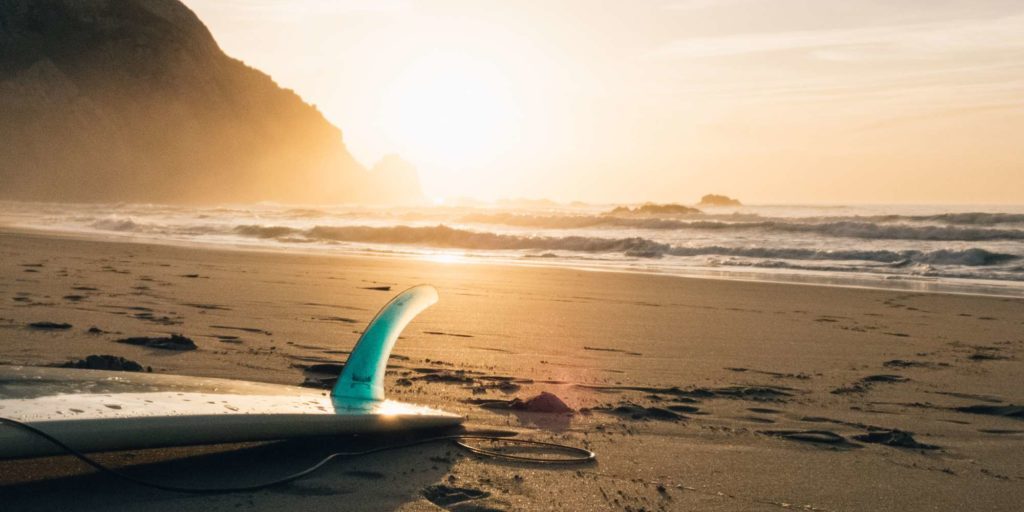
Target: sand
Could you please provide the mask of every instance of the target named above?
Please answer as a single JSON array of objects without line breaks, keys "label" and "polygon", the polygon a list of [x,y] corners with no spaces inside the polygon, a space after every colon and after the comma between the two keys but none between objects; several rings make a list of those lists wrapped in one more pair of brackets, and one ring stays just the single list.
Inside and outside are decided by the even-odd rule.
[{"label": "sand", "polygon": [[[390,397],[462,413],[470,430],[511,429],[521,437],[586,446],[599,454],[597,464],[569,467],[543,467],[481,459],[445,445],[418,447],[335,464],[313,477],[281,488],[246,494],[191,496],[144,489],[103,476],[66,457],[0,462],[0,498],[5,510],[97,509],[114,510],[506,510],[1012,510],[1024,501],[1024,365],[1024,299],[733,281],[407,259],[293,254],[85,240],[68,235],[0,231],[0,362],[51,366],[109,353],[159,372],[297,384],[330,376],[308,371],[311,365],[343,362],[363,326],[394,293],[419,282],[436,285],[442,300],[415,320],[398,342],[386,385]],[[373,446],[399,441],[389,438],[200,447],[104,454],[102,460],[146,477],[187,485],[243,483],[271,477],[309,464],[331,447]],[[543,393],[554,393],[576,413],[533,413],[503,403]],[[114,342],[125,337],[164,337],[177,332],[195,341],[197,350],[167,350]]]}]

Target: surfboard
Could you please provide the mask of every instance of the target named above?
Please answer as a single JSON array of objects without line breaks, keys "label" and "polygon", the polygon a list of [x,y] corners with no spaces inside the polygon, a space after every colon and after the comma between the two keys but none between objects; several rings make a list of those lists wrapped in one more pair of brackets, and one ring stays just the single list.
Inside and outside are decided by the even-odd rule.
[{"label": "surfboard", "polygon": [[[439,299],[436,290],[426,284],[403,291],[382,308],[360,337],[331,392],[292,386],[235,380],[174,375],[0,365],[0,416],[29,424],[84,452],[105,451],[381,432],[453,426],[462,423],[462,416],[427,407],[385,399],[383,383],[384,371],[393,346],[402,330],[414,317]],[[48,441],[23,430],[0,423],[0,458],[24,458],[59,454],[63,451]]]}]

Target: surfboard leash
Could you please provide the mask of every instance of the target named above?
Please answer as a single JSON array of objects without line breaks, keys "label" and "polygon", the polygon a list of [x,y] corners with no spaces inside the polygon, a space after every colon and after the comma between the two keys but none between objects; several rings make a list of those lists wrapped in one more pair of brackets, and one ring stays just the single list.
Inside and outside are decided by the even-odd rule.
[{"label": "surfboard leash", "polygon": [[[304,478],[316,472],[335,459],[350,459],[379,453],[446,441],[450,441],[458,447],[471,453],[486,457],[535,464],[561,464],[566,465],[590,463],[596,461],[596,454],[592,451],[582,448],[563,444],[513,438],[500,435],[451,435],[430,437],[409,442],[384,446],[356,452],[334,452],[307,468],[280,478],[257,484],[232,487],[213,487],[199,488],[170,485],[141,479],[107,466],[40,429],[29,424],[13,419],[0,417],[0,423],[23,430],[46,440],[70,455],[78,459],[102,473],[145,487],[172,492],[199,494],[220,494],[240,492],[251,492],[285,484]],[[561,452],[566,456],[553,458],[505,453],[495,449],[488,449],[475,446],[466,441],[477,441],[500,442]]]}]

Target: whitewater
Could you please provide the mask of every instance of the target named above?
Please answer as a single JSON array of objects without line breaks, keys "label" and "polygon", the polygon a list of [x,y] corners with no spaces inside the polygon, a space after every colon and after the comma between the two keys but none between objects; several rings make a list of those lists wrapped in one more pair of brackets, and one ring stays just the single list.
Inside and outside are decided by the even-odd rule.
[{"label": "whitewater", "polygon": [[651,272],[679,275],[1018,296],[1024,296],[1024,206],[768,205],[702,209],[702,213],[647,215],[611,212],[615,205],[560,205],[552,203],[394,208],[344,206],[228,205],[205,207],[139,204],[70,204],[0,202],[0,225],[21,229],[56,231],[109,239],[162,243],[182,243],[301,252],[355,253],[449,261],[561,266],[597,270]]}]

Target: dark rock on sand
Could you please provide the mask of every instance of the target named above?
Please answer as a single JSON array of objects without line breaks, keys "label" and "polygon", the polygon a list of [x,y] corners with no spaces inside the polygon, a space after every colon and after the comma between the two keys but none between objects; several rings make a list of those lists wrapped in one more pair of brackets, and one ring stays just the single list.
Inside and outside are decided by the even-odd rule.
[{"label": "dark rock on sand", "polygon": [[61,323],[46,321],[41,322],[37,322],[31,323],[29,325],[30,328],[40,330],[63,330],[70,329],[73,325],[66,323]]},{"label": "dark rock on sand", "polygon": [[867,391],[869,387],[859,384],[852,384],[854,385],[840,387],[832,390],[831,393],[834,394],[842,394],[863,393]]},{"label": "dark rock on sand", "polygon": [[766,386],[731,386],[723,388],[711,389],[698,388],[693,391],[694,396],[699,396],[701,392],[710,393],[710,397],[724,397],[744,399],[758,401],[777,401],[793,395],[789,388]]},{"label": "dark rock on sand", "polygon": [[176,319],[166,315],[158,316],[151,312],[147,311],[138,313],[132,315],[133,318],[150,322],[161,325],[178,325],[183,323],[180,318]]},{"label": "dark rock on sand", "polygon": [[100,370],[134,372],[151,371],[151,368],[145,368],[139,363],[118,356],[110,355],[89,355],[85,359],[64,363],[59,367],[70,368]]},{"label": "dark rock on sand", "polygon": [[934,450],[939,448],[938,446],[921,443],[915,440],[910,432],[903,431],[895,430],[872,431],[862,435],[854,436],[854,439],[867,443],[880,444],[893,447],[929,450]]},{"label": "dark rock on sand", "polygon": [[679,405],[670,405],[666,407],[644,406],[631,402],[622,402],[614,406],[609,405],[580,410],[587,415],[593,412],[599,412],[624,417],[635,420],[650,420],[675,421],[687,419],[688,418],[679,412],[688,412],[700,414],[698,407]]},{"label": "dark rock on sand", "polygon": [[898,375],[880,374],[882,375],[873,375],[863,378],[860,382],[869,383],[895,383],[906,382],[910,380],[905,377]]},{"label": "dark rock on sand", "polygon": [[528,412],[549,413],[571,413],[575,411],[566,404],[557,396],[548,392],[542,392],[538,395],[526,400],[514,399],[509,403],[508,408],[515,410]]},{"label": "dark rock on sand", "polygon": [[510,379],[502,379],[491,382],[480,383],[471,389],[474,394],[480,394],[485,393],[490,390],[495,390],[506,393],[513,393],[520,390],[521,386]]},{"label": "dark rock on sand", "polygon": [[334,363],[319,363],[317,364],[313,364],[305,368],[306,372],[329,374],[338,376],[344,367],[344,364]]},{"label": "dark rock on sand", "polygon": [[386,292],[391,291],[391,286],[373,286],[369,287],[363,287],[362,289],[374,291],[381,291]]},{"label": "dark rock on sand", "polygon": [[703,414],[698,407],[687,405],[668,405],[666,408],[671,411],[677,412],[699,414]]},{"label": "dark rock on sand", "polygon": [[930,368],[936,366],[936,364],[928,362],[921,361],[907,360],[895,359],[884,362],[882,366],[893,368]]},{"label": "dark rock on sand", "polygon": [[1014,405],[971,405],[973,406],[956,407],[955,410],[966,413],[1000,416],[1024,420],[1024,406]]},{"label": "dark rock on sand", "polygon": [[472,384],[476,383],[476,379],[464,370],[444,370],[421,368],[417,368],[412,370],[424,374],[411,379],[429,382],[445,383],[454,384]]},{"label": "dark rock on sand", "polygon": [[858,446],[849,442],[842,436],[833,432],[825,430],[767,430],[760,433],[789,440],[821,445],[828,445],[834,447],[844,447],[848,448]]},{"label": "dark rock on sand", "polygon": [[870,389],[874,384],[883,383],[898,383],[907,382],[911,379],[898,375],[882,374],[868,376],[863,378],[849,386],[840,387],[831,391],[832,394],[864,393]]},{"label": "dark rock on sand", "polygon": [[627,402],[610,409],[594,409],[622,416],[627,416],[635,420],[645,420],[650,419],[664,421],[677,421],[687,418],[683,415],[668,409],[657,407],[646,407]]},{"label": "dark rock on sand", "polygon": [[168,337],[132,337],[115,340],[118,343],[120,343],[159,349],[182,351],[191,350],[195,350],[197,347],[194,341],[180,334],[173,334]]},{"label": "dark rock on sand", "polygon": [[1002,354],[1001,354],[997,348],[985,347],[980,347],[976,349],[975,353],[972,354],[967,358],[974,361],[1006,360],[1010,358]]},{"label": "dark rock on sand", "polygon": [[265,335],[266,336],[271,336],[272,332],[263,329],[250,327],[229,326],[225,325],[210,325],[210,328],[217,329],[230,330],[234,330]]},{"label": "dark rock on sand", "polygon": [[182,305],[198,309],[205,310],[211,310],[230,311],[231,308],[224,306],[215,304],[195,303],[183,303]]},{"label": "dark rock on sand", "polygon": [[525,400],[517,398],[510,400],[473,399],[464,400],[464,402],[478,405],[483,408],[495,410],[510,410],[522,412],[543,413],[574,413],[575,411],[554,394],[547,392],[543,392],[536,396]]},{"label": "dark rock on sand", "polygon": [[767,375],[776,378],[783,378],[803,380],[807,380],[811,379],[811,375],[804,373],[787,373],[761,370],[739,367],[726,367],[725,369],[733,372],[742,373],[746,372]]}]

